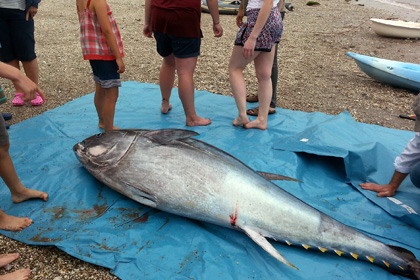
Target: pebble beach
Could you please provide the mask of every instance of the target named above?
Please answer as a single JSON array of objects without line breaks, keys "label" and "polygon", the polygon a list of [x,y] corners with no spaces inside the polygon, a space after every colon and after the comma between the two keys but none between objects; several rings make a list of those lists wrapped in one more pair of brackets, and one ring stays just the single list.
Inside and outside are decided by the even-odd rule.
[{"label": "pebble beach", "polygon": [[[279,74],[277,106],[285,109],[309,112],[321,112],[335,116],[347,110],[356,121],[401,130],[413,130],[414,121],[400,118],[400,114],[412,115],[413,92],[392,87],[375,81],[362,72],[346,53],[351,52],[393,60],[420,64],[420,40],[387,38],[376,35],[371,28],[370,18],[399,19],[420,22],[417,11],[404,10],[367,5],[363,1],[347,0],[319,0],[319,5],[307,6],[307,0],[294,0],[292,4],[295,10],[286,12],[284,23],[285,27],[279,48]],[[45,104],[34,108],[30,104],[20,107],[14,107],[10,104],[14,94],[12,83],[0,78],[1,84],[8,98],[8,102],[0,106],[0,111],[12,113],[14,118],[8,122],[13,130],[13,125],[60,106],[79,97],[92,93],[95,89],[89,64],[82,59],[79,37],[79,27],[75,3],[67,0],[41,1],[35,21],[36,48],[40,70],[40,85],[47,97]],[[22,256],[10,266],[0,269],[0,276],[20,268],[32,268],[32,279],[62,280],[67,279],[117,279],[108,269],[84,262],[67,254],[55,247],[43,246],[29,246],[0,234],[0,254],[18,252]],[[144,20],[144,0],[133,1],[125,0],[108,0],[109,4],[118,23],[124,44],[126,72],[122,76],[122,80],[157,84],[161,60],[155,49],[155,41],[143,36],[142,31]],[[212,21],[210,15],[202,13],[202,29],[204,37],[195,75],[196,90],[204,90],[217,94],[231,96],[228,74],[228,64],[235,36],[238,29],[233,15],[220,15],[220,21],[225,33],[222,38],[213,38]],[[253,65],[244,70],[249,94],[256,94],[257,88]],[[196,104],[197,111],[200,115],[200,104]]]}]

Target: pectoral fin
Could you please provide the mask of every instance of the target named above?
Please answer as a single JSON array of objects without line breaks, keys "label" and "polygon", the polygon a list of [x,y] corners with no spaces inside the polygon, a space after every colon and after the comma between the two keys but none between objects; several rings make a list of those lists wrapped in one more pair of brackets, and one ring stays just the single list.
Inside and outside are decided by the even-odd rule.
[{"label": "pectoral fin", "polygon": [[249,227],[243,226],[241,227],[240,227],[250,238],[260,246],[267,252],[275,258],[281,262],[293,268],[299,270],[295,266],[288,262],[268,241],[264,236]]},{"label": "pectoral fin", "polygon": [[265,178],[265,179],[270,180],[284,180],[288,181],[303,182],[294,178],[289,177],[277,174],[265,172],[259,171],[256,172]]}]

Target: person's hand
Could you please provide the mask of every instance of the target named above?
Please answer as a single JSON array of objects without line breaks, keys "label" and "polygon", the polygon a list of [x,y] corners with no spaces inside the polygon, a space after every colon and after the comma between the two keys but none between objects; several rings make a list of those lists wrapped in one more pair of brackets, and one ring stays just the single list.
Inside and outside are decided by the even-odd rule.
[{"label": "person's hand", "polygon": [[31,80],[25,75],[22,72],[20,76],[18,79],[14,80],[14,82],[17,86],[17,87],[21,88],[24,94],[25,95],[21,98],[26,101],[27,101],[35,99],[37,96],[37,92],[45,102],[45,95],[43,91]]},{"label": "person's hand", "polygon": [[254,55],[254,51],[256,43],[256,39],[249,37],[246,41],[243,48],[243,56],[247,59],[251,58]]},{"label": "person's hand", "polygon": [[125,72],[125,65],[122,59],[120,58],[118,59],[116,59],[116,64],[117,62],[118,68],[117,73],[121,73],[120,74]]},{"label": "person's hand", "polygon": [[149,38],[153,38],[152,34],[153,34],[152,30],[150,26],[151,25],[147,25],[145,24],[143,28],[143,34],[144,36]]},{"label": "person's hand", "polygon": [[214,38],[215,37],[221,37],[223,34],[223,29],[221,25],[220,24],[217,24],[213,25]]},{"label": "person's hand", "polygon": [[398,186],[396,187],[393,185],[389,184],[383,185],[379,185],[375,183],[363,183],[359,185],[362,189],[374,191],[378,193],[377,196],[380,197],[389,197],[395,195],[395,193],[398,188]]},{"label": "person's hand", "polygon": [[29,19],[29,17],[32,18],[34,18],[37,13],[38,9],[36,7],[30,6],[26,14],[26,21],[30,20]]},{"label": "person's hand", "polygon": [[241,9],[239,9],[236,17],[236,23],[238,27],[241,27],[243,24],[244,11]]}]

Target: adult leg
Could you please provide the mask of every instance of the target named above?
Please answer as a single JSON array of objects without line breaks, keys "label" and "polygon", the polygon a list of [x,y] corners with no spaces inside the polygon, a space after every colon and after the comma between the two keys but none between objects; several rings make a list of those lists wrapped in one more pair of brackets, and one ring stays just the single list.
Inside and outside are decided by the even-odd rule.
[{"label": "adult leg", "polygon": [[159,78],[160,84],[160,88],[162,96],[162,100],[161,111],[164,114],[168,113],[169,110],[171,110],[172,106],[170,103],[170,98],[174,83],[176,67],[175,62],[175,57],[173,53],[168,56],[163,58],[163,61],[161,66]]},{"label": "adult leg", "polygon": [[244,78],[243,71],[250,62],[257,56],[259,52],[255,52],[253,58],[245,59],[243,55],[243,47],[235,45],[233,49],[229,64],[229,78],[233,96],[234,96],[236,104],[238,110],[238,114],[237,118],[233,120],[233,125],[238,126],[244,125],[250,122],[246,113],[246,87]]},{"label": "adult leg", "polygon": [[117,100],[119,95],[119,91],[118,87],[113,87],[111,88],[104,89],[105,100],[104,101],[102,111],[102,116],[104,124],[104,127],[105,131],[108,131],[120,129],[118,127],[114,126],[114,121],[115,111]]},{"label": "adult leg", "polygon": [[[275,50],[273,63],[271,72],[272,90],[273,91],[271,101],[270,103],[269,114],[271,114],[275,113],[276,103],[277,90],[278,74],[278,64],[277,60],[278,44],[275,45]],[[259,111],[259,107],[256,107],[251,109],[247,110],[247,114],[250,115],[257,116]],[[247,97],[247,101],[250,102],[250,100],[253,101],[252,97]],[[255,100],[258,101],[258,96],[255,96]]]},{"label": "adult leg", "polygon": [[418,188],[420,188],[420,162],[418,162],[411,171],[410,174],[410,178],[413,184]]},{"label": "adult leg", "polygon": [[255,57],[254,62],[258,83],[259,110],[257,119],[245,125],[245,128],[250,128],[267,129],[267,121],[269,108],[272,95],[271,71],[273,63],[274,53],[273,49],[269,52],[261,52]]},{"label": "adult leg", "polygon": [[276,108],[277,87],[278,79],[278,62],[277,58],[278,48],[278,44],[275,45],[274,54],[274,58],[273,62],[271,75],[272,85],[272,98],[270,103],[270,107],[272,108]]},{"label": "adult leg", "polygon": [[198,57],[191,57],[187,58],[175,58],[176,70],[178,75],[179,93],[180,98],[183,105],[184,111],[186,118],[186,126],[203,126],[211,124],[211,119],[206,119],[198,116],[195,110],[194,97],[194,85],[193,76],[194,72],[197,62]]}]

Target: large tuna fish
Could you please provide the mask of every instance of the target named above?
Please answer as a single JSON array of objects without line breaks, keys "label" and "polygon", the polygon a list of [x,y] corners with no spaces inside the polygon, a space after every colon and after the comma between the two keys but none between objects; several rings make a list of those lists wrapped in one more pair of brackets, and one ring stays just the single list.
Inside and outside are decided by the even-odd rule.
[{"label": "large tuna fish", "polygon": [[215,147],[191,137],[199,134],[186,130],[165,129],[161,130],[122,130],[103,133],[88,138],[73,147],[78,158],[86,169],[99,180],[113,189],[142,204],[182,216],[211,223],[245,232],[249,237],[275,258],[291,267],[297,268],[290,263],[267,241],[266,237],[291,244],[318,249],[323,252],[330,251],[340,255],[345,255],[371,262],[397,274],[416,279],[420,279],[420,263],[411,252],[405,249],[384,244],[357,231],[331,218],[284,191],[264,177],[265,174],[255,172],[237,159]]}]

